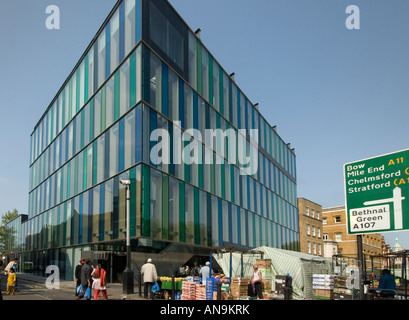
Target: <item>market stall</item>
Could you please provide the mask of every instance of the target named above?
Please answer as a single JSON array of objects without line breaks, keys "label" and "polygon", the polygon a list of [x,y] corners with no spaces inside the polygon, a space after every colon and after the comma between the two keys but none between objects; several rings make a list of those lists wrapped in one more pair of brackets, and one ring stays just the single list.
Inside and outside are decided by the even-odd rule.
[{"label": "market stall", "polygon": [[[224,273],[228,274],[233,278],[245,277],[250,278],[253,271],[253,265],[259,260],[271,260],[270,272],[271,278],[271,291],[266,291],[266,297],[271,299],[281,298],[276,293],[276,276],[290,276],[292,281],[291,285],[292,289],[292,299],[314,299],[314,292],[312,284],[313,273],[317,266],[322,266],[329,270],[332,268],[332,260],[321,258],[318,260],[316,256],[293,251],[285,250],[263,246],[245,253],[238,251],[232,251],[224,253],[220,252],[214,255],[214,257]],[[258,254],[251,254],[252,251]]]}]

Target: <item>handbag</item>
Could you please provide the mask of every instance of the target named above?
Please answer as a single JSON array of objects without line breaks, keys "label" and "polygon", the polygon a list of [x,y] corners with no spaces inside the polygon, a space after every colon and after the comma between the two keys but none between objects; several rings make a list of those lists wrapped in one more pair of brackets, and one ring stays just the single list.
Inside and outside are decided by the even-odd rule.
[{"label": "handbag", "polygon": [[86,290],[85,295],[84,293],[84,298],[89,299],[91,299],[91,290],[89,286]]}]

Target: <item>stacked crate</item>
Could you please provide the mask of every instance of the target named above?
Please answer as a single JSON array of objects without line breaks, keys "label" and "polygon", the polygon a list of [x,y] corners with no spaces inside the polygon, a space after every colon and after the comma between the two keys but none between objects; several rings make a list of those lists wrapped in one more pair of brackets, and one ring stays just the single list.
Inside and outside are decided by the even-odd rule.
[{"label": "stacked crate", "polygon": [[334,277],[333,275],[321,274],[313,274],[313,287],[315,294],[316,299],[323,300],[329,299],[333,299]]},{"label": "stacked crate", "polygon": [[250,279],[248,278],[232,278],[231,281],[230,290],[230,294],[232,298],[232,299],[237,300],[242,296],[247,296],[248,294],[248,286]]},{"label": "stacked crate", "polygon": [[359,291],[358,289],[350,288],[352,286],[348,286],[348,277],[346,276],[335,276],[334,279],[334,285],[333,292],[334,300],[354,300],[358,299],[358,295]]},{"label": "stacked crate", "polygon": [[198,284],[196,282],[196,290],[195,294],[196,300],[206,300],[206,285]]},{"label": "stacked crate", "polygon": [[196,284],[192,282],[187,281],[183,281],[182,286],[182,300],[196,300]]},{"label": "stacked crate", "polygon": [[271,278],[272,280],[271,273],[271,259],[257,259],[256,262],[259,271],[261,272],[262,276],[263,290],[266,292],[271,292],[272,288],[272,283]]}]

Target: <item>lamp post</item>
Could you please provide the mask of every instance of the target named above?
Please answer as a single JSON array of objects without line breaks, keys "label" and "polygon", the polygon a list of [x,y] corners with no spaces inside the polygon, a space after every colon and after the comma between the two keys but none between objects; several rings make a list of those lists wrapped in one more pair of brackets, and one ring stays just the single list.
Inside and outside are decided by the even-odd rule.
[{"label": "lamp post", "polygon": [[120,184],[126,186],[126,267],[123,273],[123,294],[134,294],[134,274],[131,268],[131,257],[130,234],[130,208],[129,204],[130,198],[130,188],[131,180],[120,180]]}]

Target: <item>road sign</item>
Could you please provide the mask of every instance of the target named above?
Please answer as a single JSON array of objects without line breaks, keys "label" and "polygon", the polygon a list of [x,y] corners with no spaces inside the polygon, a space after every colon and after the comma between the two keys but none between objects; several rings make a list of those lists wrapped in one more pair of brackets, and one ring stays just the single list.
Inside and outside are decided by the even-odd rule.
[{"label": "road sign", "polygon": [[361,234],[379,232],[400,231],[409,229],[409,149],[393,153],[353,162],[344,165],[345,198],[347,221],[347,229],[349,234]]}]

